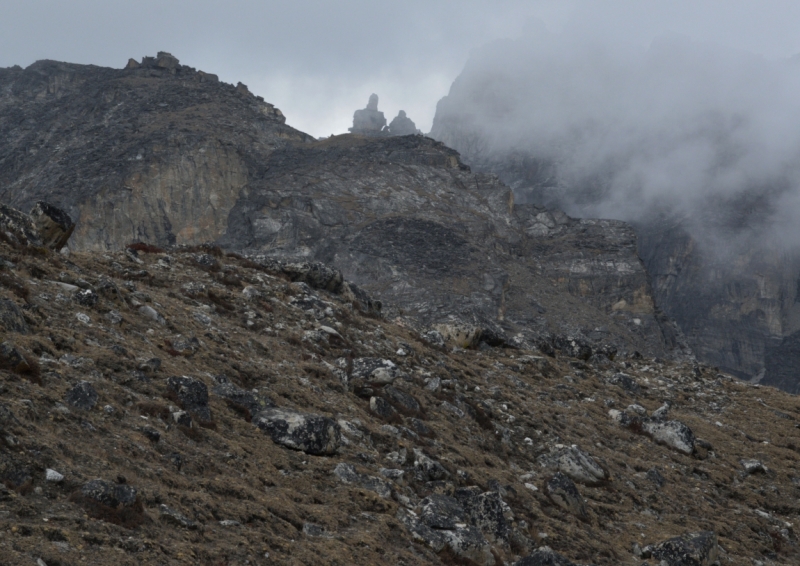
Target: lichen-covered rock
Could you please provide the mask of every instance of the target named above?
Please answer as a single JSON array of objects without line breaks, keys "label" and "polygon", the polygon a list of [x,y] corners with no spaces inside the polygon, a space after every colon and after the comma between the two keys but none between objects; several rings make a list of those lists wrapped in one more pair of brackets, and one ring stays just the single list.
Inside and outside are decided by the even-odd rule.
[{"label": "lichen-covered rock", "polygon": [[501,544],[508,544],[511,532],[511,524],[514,517],[510,507],[501,497],[499,493],[492,491],[476,494],[468,489],[458,489],[455,495],[458,501],[460,501],[471,524],[479,529],[490,542]]},{"label": "lichen-covered rock", "polygon": [[6,205],[0,204],[0,237],[16,247],[35,246],[42,246],[41,240],[31,217],[20,211]]},{"label": "lichen-covered rock", "polygon": [[663,422],[656,419],[643,419],[642,424],[642,430],[656,441],[686,454],[692,454],[695,448],[695,437],[691,429],[686,425],[680,421],[674,420]]},{"label": "lichen-covered rock", "polygon": [[[408,529],[413,539],[419,540],[427,544],[437,553],[442,552],[446,548],[460,558],[469,560],[476,564],[483,566],[494,566],[496,562],[490,544],[476,527],[460,523],[456,523],[453,529],[445,529],[433,528],[411,511],[401,508],[398,512],[397,517]],[[445,517],[439,517],[444,521]]]},{"label": "lichen-covered rock", "polygon": [[543,466],[560,471],[575,481],[590,486],[598,485],[608,480],[609,476],[608,472],[601,466],[588,453],[575,446],[558,449],[551,453],[542,456],[538,459]]},{"label": "lichen-covered rock", "polygon": [[428,456],[418,448],[414,448],[414,452],[415,458],[414,463],[414,467],[417,478],[421,481],[432,481],[444,479],[449,476],[449,472],[438,462]]},{"label": "lichen-covered rock", "polygon": [[371,412],[385,420],[394,420],[397,416],[397,411],[386,400],[381,397],[372,396],[370,399],[369,405]]},{"label": "lichen-covered rock", "polygon": [[20,308],[11,299],[0,299],[0,328],[10,333],[29,334],[29,328]]},{"label": "lichen-covered rock", "polygon": [[387,386],[381,390],[381,395],[399,412],[408,416],[416,416],[420,414],[422,410],[420,403],[410,394],[395,387]]},{"label": "lichen-covered rock", "polygon": [[71,499],[83,507],[89,515],[95,518],[130,528],[138,526],[148,520],[142,504],[137,495],[137,490],[126,484],[117,484],[99,479],[95,479],[88,482],[82,486],[80,490],[72,495]]},{"label": "lichen-covered rock", "polygon": [[421,519],[427,526],[437,529],[456,529],[459,524],[466,525],[468,521],[466,512],[464,508],[458,500],[452,497],[440,494],[432,494],[422,500],[420,504],[420,513]]},{"label": "lichen-covered rock", "polygon": [[372,384],[379,385],[391,384],[399,375],[397,366],[390,360],[378,358],[357,358],[353,360],[353,368],[350,376],[351,380],[355,380],[359,379]]},{"label": "lichen-covered rock", "polygon": [[95,407],[99,397],[97,392],[91,383],[87,381],[81,381],[69,390],[65,396],[65,402],[71,406],[85,411],[89,411]]},{"label": "lichen-covered rock", "polygon": [[50,204],[41,201],[36,203],[30,213],[30,216],[39,236],[41,242],[44,246],[57,251],[61,250],[67,243],[75,227],[75,224],[66,212]]},{"label": "lichen-covered rock", "polygon": [[710,566],[717,560],[719,552],[717,535],[713,530],[694,533],[687,533],[659,543],[652,548],[652,557],[669,566]]},{"label": "lichen-covered rock", "polygon": [[569,513],[583,520],[588,520],[588,514],[584,500],[577,488],[571,479],[562,473],[557,471],[545,484],[545,492],[552,502]]},{"label": "lichen-covered rock", "polygon": [[201,380],[186,376],[167,378],[167,386],[168,390],[175,398],[182,408],[190,413],[200,420],[209,422],[213,419],[208,405],[209,399],[207,386]]},{"label": "lichen-covered rock", "polygon": [[181,513],[173,509],[162,503],[159,507],[159,517],[161,521],[191,530],[197,529],[197,524]]},{"label": "lichen-covered rock", "polygon": [[288,409],[270,408],[258,413],[253,421],[258,427],[267,432],[275,443],[314,455],[330,455],[336,453],[341,443],[341,433],[340,426],[330,418],[322,416],[304,413]]}]

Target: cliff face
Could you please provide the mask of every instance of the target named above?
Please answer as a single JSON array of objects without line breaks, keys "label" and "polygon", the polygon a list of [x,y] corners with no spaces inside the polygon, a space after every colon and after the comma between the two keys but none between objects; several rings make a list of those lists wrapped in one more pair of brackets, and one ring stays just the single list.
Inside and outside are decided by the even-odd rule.
[{"label": "cliff face", "polygon": [[[714,121],[726,112],[709,116],[698,111],[696,128],[687,132],[685,141],[668,137],[682,131],[682,123],[654,133],[645,129],[659,127],[659,112],[681,116],[677,101],[668,101],[665,108],[639,109],[641,126],[626,122],[618,132],[602,113],[583,112],[599,119],[597,123],[568,115],[569,102],[558,102],[558,87],[582,100],[580,92],[591,83],[592,72],[581,73],[546,66],[547,56],[510,42],[492,46],[475,55],[438,105],[431,136],[457,150],[473,170],[495,175],[513,190],[518,201],[561,208],[576,216],[605,214],[627,219],[635,229],[639,253],[649,275],[654,303],[678,325],[698,358],[748,380],[774,385],[793,392],[800,391],[800,374],[796,369],[796,334],[800,329],[800,251],[791,236],[775,235],[781,199],[797,162],[776,164],[774,172],[762,173],[758,153],[743,165],[735,161],[750,149],[742,131],[734,130],[737,143],[735,151],[728,132]],[[710,187],[689,185],[646,201],[637,190],[647,175],[680,178],[683,172],[673,166],[686,156],[704,152],[717,156],[717,170],[705,177],[719,183]],[[603,151],[603,139],[610,145],[622,143],[614,136],[640,140],[642,148],[624,146],[629,152]],[[748,176],[746,164],[768,178],[745,188],[735,184]],[[713,176],[729,167],[728,186]],[[618,109],[620,120],[630,116]],[[688,165],[703,163],[699,156]],[[534,124],[545,132],[531,131]],[[662,75],[652,75],[656,85]]]},{"label": "cliff face", "polygon": [[249,93],[244,85],[237,87],[219,82],[216,77],[178,64],[175,58],[164,57],[120,70],[40,60],[26,69],[0,69],[0,201],[27,210],[36,200],[47,200],[67,210],[78,224],[70,245],[75,249],[114,249],[139,239],[161,245],[213,240],[225,232],[228,212],[266,154],[289,143],[307,141],[310,137],[285,125],[281,112]]},{"label": "cliff face", "polygon": [[386,304],[386,313],[425,328],[437,328],[443,339],[469,347],[479,343],[580,348],[586,358],[594,351],[613,357],[615,350],[662,356],[684,351],[674,327],[654,307],[644,268],[636,254],[634,233],[621,222],[579,221],[543,208],[515,204],[512,192],[495,177],[472,173],[452,150],[423,136],[367,138],[349,134],[320,142],[285,125],[280,112],[247,92],[246,87],[220,84],[212,76],[178,64],[175,58],[162,54],[118,70],[43,61],[24,70],[15,68],[0,71],[0,134],[7,141],[0,151],[0,200],[24,209],[37,200],[47,200],[68,210],[77,225],[69,246],[74,250],[110,250],[137,240],[160,246],[218,241],[230,250],[330,263]]}]

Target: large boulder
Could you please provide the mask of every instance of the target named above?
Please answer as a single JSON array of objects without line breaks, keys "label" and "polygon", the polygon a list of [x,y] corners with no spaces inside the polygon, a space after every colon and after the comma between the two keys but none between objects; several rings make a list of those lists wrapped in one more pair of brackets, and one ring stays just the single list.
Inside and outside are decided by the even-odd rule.
[{"label": "large boulder", "polygon": [[183,409],[202,421],[210,422],[212,419],[211,411],[208,405],[209,399],[207,386],[201,381],[197,379],[185,376],[179,377],[170,377],[167,381],[167,387],[171,396],[180,404]]},{"label": "large boulder", "polygon": [[66,212],[56,207],[45,202],[39,202],[36,203],[30,213],[30,216],[37,231],[41,242],[44,246],[57,251],[61,250],[66,244],[75,228],[75,224]]},{"label": "large boulder", "polygon": [[323,416],[299,412],[290,409],[274,408],[269,408],[257,414],[253,421],[258,427],[268,433],[275,443],[313,455],[330,455],[336,453],[341,443],[341,433],[340,426],[333,420]]},{"label": "large boulder", "polygon": [[349,131],[356,134],[362,134],[371,135],[380,134],[386,125],[386,119],[383,112],[378,111],[378,96],[373,93],[370,97],[366,108],[358,110],[354,113],[353,126]]},{"label": "large boulder", "polygon": [[717,535],[712,530],[694,533],[687,533],[664,541],[654,546],[651,551],[652,557],[659,560],[667,566],[710,566],[717,560],[719,552]]},{"label": "large boulder", "polygon": [[131,528],[138,526],[148,520],[136,489],[126,484],[116,484],[100,479],[96,479],[88,482],[82,486],[80,490],[71,496],[71,500],[82,506],[91,517]]},{"label": "large boulder", "polygon": [[35,246],[41,246],[41,240],[35,225],[31,217],[25,214],[20,211],[0,203],[0,237],[16,247]]}]

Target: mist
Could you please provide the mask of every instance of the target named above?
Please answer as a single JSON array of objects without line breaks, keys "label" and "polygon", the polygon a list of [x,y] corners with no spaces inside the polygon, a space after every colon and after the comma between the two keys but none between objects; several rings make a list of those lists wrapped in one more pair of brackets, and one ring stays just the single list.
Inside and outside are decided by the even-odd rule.
[{"label": "mist", "polygon": [[681,219],[691,231],[720,253],[739,245],[767,244],[794,247],[800,244],[800,112],[800,58],[771,58],[674,33],[662,34],[646,46],[616,41],[608,37],[553,33],[541,25],[528,28],[521,39],[498,41],[476,51],[439,105],[431,134],[461,151],[465,160],[479,168],[498,173],[512,184],[519,198],[562,208],[571,215],[622,219],[637,223],[663,212]]}]

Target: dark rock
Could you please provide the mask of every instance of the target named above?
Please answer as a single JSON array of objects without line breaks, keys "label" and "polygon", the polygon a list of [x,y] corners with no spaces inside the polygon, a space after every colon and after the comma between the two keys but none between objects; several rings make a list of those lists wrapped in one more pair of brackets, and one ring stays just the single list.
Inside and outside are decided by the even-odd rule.
[{"label": "dark rock", "polygon": [[210,422],[212,418],[211,412],[208,406],[208,390],[206,385],[200,380],[185,376],[180,377],[170,377],[167,381],[167,388],[173,394],[183,409],[187,411],[200,420]]},{"label": "dark rock", "polygon": [[435,437],[435,432],[430,428],[422,421],[416,418],[412,418],[408,420],[410,426],[419,436],[431,438]]},{"label": "dark rock", "polygon": [[23,213],[6,205],[0,204],[0,237],[16,247],[37,246],[41,246],[42,243],[35,225],[29,215]]},{"label": "dark rock", "polygon": [[289,409],[271,408],[262,411],[256,415],[253,421],[258,427],[267,432],[275,443],[314,455],[330,455],[336,453],[341,442],[341,434],[339,425],[330,418],[317,415],[303,413]]},{"label": "dark rock", "polygon": [[96,405],[99,397],[97,392],[91,383],[87,381],[81,381],[67,392],[65,396],[65,402],[69,405],[80,410],[89,411],[93,409]]},{"label": "dark rock", "polygon": [[562,351],[565,355],[582,360],[588,360],[592,355],[592,347],[583,339],[578,337],[559,335],[554,337],[553,344],[556,349]]},{"label": "dark rock", "polygon": [[42,245],[56,251],[61,250],[67,243],[75,227],[75,224],[66,212],[56,207],[45,202],[40,202],[36,203],[30,213],[30,216],[37,231]]},{"label": "dark rock", "polygon": [[150,441],[155,442],[159,442],[161,435],[159,431],[153,428],[149,427],[143,427],[142,432]]},{"label": "dark rock", "polygon": [[456,491],[456,497],[463,506],[470,523],[478,528],[490,542],[508,544],[511,532],[511,523],[513,519],[513,514],[510,508],[496,491],[491,491],[475,495],[463,490]]},{"label": "dark rock", "polygon": [[532,554],[516,562],[511,566],[578,566],[561,555],[553,551],[548,547],[542,547],[533,552]]},{"label": "dark rock", "polygon": [[468,560],[467,564],[477,564],[481,566],[494,566],[496,563],[489,544],[476,527],[470,526],[457,526],[453,529],[438,529],[432,528],[412,513],[401,508],[398,512],[397,517],[408,529],[413,539],[419,540],[427,544],[437,553],[441,552],[447,549],[456,555],[456,560]]},{"label": "dark rock", "polygon": [[719,552],[716,532],[711,531],[706,531],[695,533],[688,533],[662,542],[654,546],[652,550],[652,556],[667,566],[710,566],[717,560]]},{"label": "dark rock", "polygon": [[666,480],[663,476],[661,472],[658,467],[654,467],[647,471],[646,475],[647,479],[653,483],[659,488],[663,487],[666,483]]},{"label": "dark rock", "polygon": [[138,369],[149,374],[154,374],[160,369],[162,361],[158,358],[152,358],[138,365]]},{"label": "dark rock", "polygon": [[75,293],[73,297],[76,302],[81,305],[91,307],[95,306],[97,303],[99,298],[97,293],[90,289],[81,289]]},{"label": "dark rock", "polygon": [[176,424],[183,427],[192,428],[193,424],[191,415],[188,412],[180,410],[182,411],[176,411],[171,413],[172,420]]},{"label": "dark rock", "polygon": [[109,507],[114,508],[121,506],[130,506],[135,503],[137,496],[137,490],[126,484],[117,484],[98,479],[86,483],[81,489],[81,492],[84,496],[99,502]]},{"label": "dark rock", "polygon": [[0,327],[7,332],[23,334],[29,334],[29,329],[27,323],[20,308],[14,302],[9,299],[0,299]]},{"label": "dark rock", "polygon": [[245,418],[250,421],[253,416],[266,409],[275,407],[275,403],[270,399],[266,397],[240,388],[229,382],[225,376],[218,376],[214,379],[218,382],[212,389],[212,393],[225,399],[230,406],[237,410],[242,409],[246,411]]},{"label": "dark rock", "polygon": [[17,373],[26,373],[30,371],[31,367],[23,352],[10,342],[6,341],[0,344],[0,368],[8,369]]},{"label": "dark rock", "polygon": [[406,415],[415,416],[419,415],[422,409],[420,404],[413,396],[406,392],[391,386],[386,386],[381,391],[381,395],[399,412]]},{"label": "dark rock", "polygon": [[588,520],[588,513],[583,498],[570,478],[560,472],[558,472],[548,480],[545,485],[545,491],[548,497],[559,507],[571,514],[583,520]]},{"label": "dark rock", "polygon": [[397,411],[383,398],[374,396],[370,398],[369,406],[371,411],[382,419],[389,421],[395,420],[397,417]]},{"label": "dark rock", "polygon": [[434,481],[444,479],[450,475],[448,471],[438,462],[434,460],[422,452],[422,450],[415,448],[414,451],[415,458],[414,465],[415,472],[418,480],[423,481]]},{"label": "dark rock", "polygon": [[458,524],[465,524],[468,522],[467,515],[464,508],[458,500],[449,496],[438,494],[432,494],[421,501],[420,505],[421,511],[420,513],[421,519],[427,526],[437,529],[456,529]]},{"label": "dark rock", "polygon": [[633,395],[637,395],[641,392],[641,388],[635,380],[629,376],[623,373],[618,373],[608,380],[610,384],[617,385]]}]

